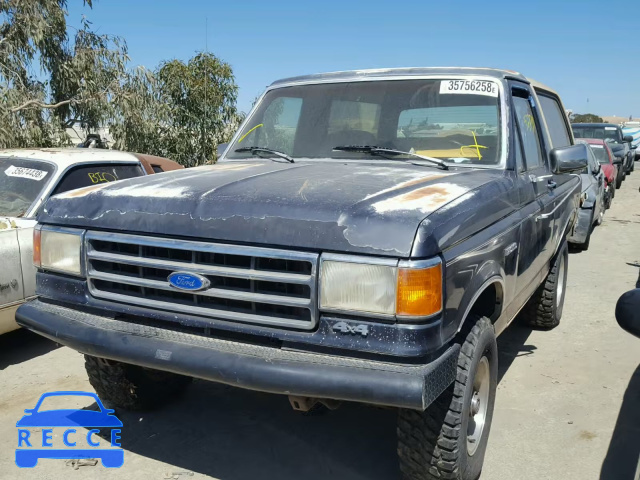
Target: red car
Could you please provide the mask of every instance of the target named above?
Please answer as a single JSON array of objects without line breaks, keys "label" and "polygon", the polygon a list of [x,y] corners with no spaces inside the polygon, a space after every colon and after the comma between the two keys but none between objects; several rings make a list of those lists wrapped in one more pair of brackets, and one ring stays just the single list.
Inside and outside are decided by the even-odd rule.
[{"label": "red car", "polygon": [[605,204],[606,208],[610,208],[611,202],[615,195],[615,183],[618,172],[618,166],[613,163],[614,156],[610,148],[604,140],[600,139],[581,139],[590,145],[598,161],[601,165],[605,178],[606,185],[605,188]]}]

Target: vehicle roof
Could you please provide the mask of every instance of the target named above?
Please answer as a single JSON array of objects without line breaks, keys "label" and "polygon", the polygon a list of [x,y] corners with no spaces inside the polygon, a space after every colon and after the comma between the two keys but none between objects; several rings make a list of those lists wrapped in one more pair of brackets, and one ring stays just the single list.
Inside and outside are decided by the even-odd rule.
[{"label": "vehicle roof", "polygon": [[138,158],[133,154],[116,150],[98,149],[72,148],[44,148],[40,149],[0,149],[0,158],[17,158],[48,161],[57,165],[61,170],[77,163],[114,161],[131,162],[139,163]]},{"label": "vehicle roof", "polygon": [[277,86],[294,83],[334,81],[354,80],[370,78],[382,79],[400,76],[427,76],[447,74],[456,75],[475,75],[492,77],[500,79],[510,78],[529,83],[529,80],[520,73],[513,71],[489,68],[463,67],[410,67],[406,68],[370,69],[362,70],[340,71],[291,77],[277,80],[270,85]]},{"label": "vehicle roof", "polygon": [[158,166],[165,172],[184,168],[185,167],[172,160],[166,158],[153,155],[134,153],[133,155],[137,157],[141,161],[148,173],[154,173],[153,167]]},{"label": "vehicle roof", "polygon": [[548,86],[534,79],[528,78],[529,81],[532,87],[537,90],[544,90],[549,92],[555,95],[556,96],[560,97],[560,95],[555,90]]},{"label": "vehicle roof", "polygon": [[578,126],[583,127],[581,126],[590,127],[614,127],[619,128],[619,126],[614,124],[606,123],[575,123],[571,125],[573,126]]}]

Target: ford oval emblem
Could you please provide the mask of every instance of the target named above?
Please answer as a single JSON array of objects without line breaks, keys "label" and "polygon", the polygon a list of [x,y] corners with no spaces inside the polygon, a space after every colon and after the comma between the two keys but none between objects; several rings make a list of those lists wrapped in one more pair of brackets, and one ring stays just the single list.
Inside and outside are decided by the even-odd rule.
[{"label": "ford oval emblem", "polygon": [[181,290],[192,291],[200,291],[209,288],[210,282],[207,278],[197,274],[185,272],[174,272],[169,275],[167,279],[171,286]]}]

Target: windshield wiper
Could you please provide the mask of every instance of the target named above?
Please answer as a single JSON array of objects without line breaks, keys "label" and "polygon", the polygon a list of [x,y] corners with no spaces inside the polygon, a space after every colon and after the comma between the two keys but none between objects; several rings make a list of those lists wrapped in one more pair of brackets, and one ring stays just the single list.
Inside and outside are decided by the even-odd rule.
[{"label": "windshield wiper", "polygon": [[[338,146],[333,148],[334,151],[361,152],[376,155],[408,155],[431,163],[436,165],[444,170],[448,170],[449,168],[442,160],[417,154],[412,152],[408,152],[392,149],[374,146],[365,146],[350,145],[346,146]],[[410,163],[417,164],[412,162]]]},{"label": "windshield wiper", "polygon": [[290,156],[283,152],[269,148],[265,147],[252,146],[250,147],[243,147],[235,149],[235,152],[241,153],[242,152],[250,152],[251,154],[260,156],[259,152],[269,153],[278,157],[282,158],[286,160],[290,163],[295,163],[295,160]]}]

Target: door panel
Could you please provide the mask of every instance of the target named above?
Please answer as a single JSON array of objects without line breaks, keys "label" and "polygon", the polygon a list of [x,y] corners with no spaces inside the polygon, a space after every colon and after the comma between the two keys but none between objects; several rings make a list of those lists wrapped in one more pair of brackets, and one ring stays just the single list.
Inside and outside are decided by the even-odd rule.
[{"label": "door panel", "polygon": [[521,237],[521,251],[518,266],[518,291],[525,296],[530,295],[538,286],[554,252],[554,233],[557,199],[557,185],[550,171],[540,132],[540,123],[532,106],[534,101],[528,89],[514,88],[512,97],[514,108],[515,123],[524,161],[524,171],[520,173],[520,188],[523,207],[521,211],[523,218]]},{"label": "door panel", "polygon": [[0,271],[0,308],[12,303],[20,301],[24,299],[22,278],[20,251],[18,243],[17,229],[13,228],[0,230],[0,258],[2,258],[2,268]]},{"label": "door panel", "polygon": [[21,264],[21,268],[23,280],[24,298],[35,296],[36,280],[36,269],[33,265],[33,229],[36,223],[34,220],[22,219],[16,219],[18,239],[20,250]]}]

